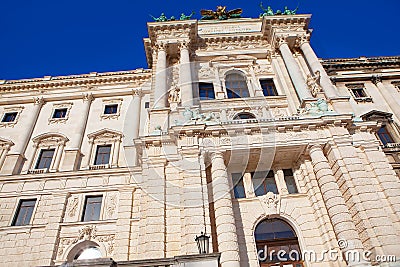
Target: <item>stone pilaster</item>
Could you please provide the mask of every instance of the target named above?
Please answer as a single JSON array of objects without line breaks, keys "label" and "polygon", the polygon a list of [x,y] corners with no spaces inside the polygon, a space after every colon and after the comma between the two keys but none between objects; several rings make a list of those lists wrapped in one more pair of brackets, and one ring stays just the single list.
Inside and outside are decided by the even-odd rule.
[{"label": "stone pilaster", "polygon": [[[357,232],[356,228],[352,220],[352,217],[345,202],[327,159],[324,154],[320,145],[312,145],[309,151],[315,175],[330,218],[336,235],[339,240],[345,240],[349,245],[342,250],[346,252],[350,250],[354,250],[362,253],[364,247]],[[352,260],[348,260],[348,266],[370,266],[364,262],[359,262]]]},{"label": "stone pilaster", "polygon": [[181,42],[180,45],[180,75],[179,73],[180,84],[181,102],[183,107],[189,107],[193,106],[193,94],[192,81],[191,68],[189,50],[189,42]]},{"label": "stone pilaster", "polygon": [[285,37],[281,36],[283,37],[278,37],[277,45],[284,61],[289,74],[295,88],[300,101],[307,99],[313,99],[311,93],[306,86],[306,82],[304,78],[300,68],[293,56]]},{"label": "stone pilaster", "polygon": [[32,100],[34,101],[34,106],[32,110],[29,114],[29,118],[27,118],[27,121],[23,124],[26,125],[20,132],[19,141],[12,147],[10,151],[6,157],[3,168],[1,170],[1,174],[5,174],[9,175],[12,174],[16,174],[20,171],[25,160],[25,152],[30,140],[37,121],[42,107],[45,103],[43,98],[36,97]]},{"label": "stone pilaster", "polygon": [[120,188],[119,193],[118,214],[116,224],[115,244],[116,248],[113,257],[114,260],[123,261],[128,259],[130,245],[131,223],[132,214],[133,198],[135,188],[128,187],[121,189]]},{"label": "stone pilaster", "polygon": [[211,168],[212,184],[215,213],[216,227],[217,231],[218,249],[221,254],[221,260],[220,258],[221,267],[240,267],[239,248],[236,228],[235,219],[233,212],[231,195],[230,191],[231,191],[228,180],[228,175],[224,160],[223,153],[218,151],[211,154],[211,162],[212,166]]},{"label": "stone pilaster", "polygon": [[395,253],[398,248],[396,247],[400,242],[393,224],[394,223],[385,210],[387,206],[385,202],[379,195],[379,183],[375,177],[366,172],[366,167],[362,161],[358,156],[357,152],[350,142],[342,142],[330,146],[327,154],[337,177],[340,189],[353,216],[353,220],[356,224],[358,232],[364,244],[364,247],[379,255],[383,253],[386,254]]},{"label": "stone pilaster", "polygon": [[301,35],[297,40],[298,45],[302,51],[307,62],[311,69],[313,76],[318,70],[320,73],[320,82],[321,86],[324,91],[327,98],[334,98],[338,96],[337,91],[319,60],[311,46],[309,42],[309,35]]},{"label": "stone pilaster", "polygon": [[400,102],[397,97],[395,97],[397,93],[395,89],[396,88],[390,88],[385,86],[382,81],[382,77],[380,76],[372,76],[372,81],[376,86],[384,98],[391,111],[395,116],[396,117],[398,122],[400,122],[400,110],[399,105],[400,107]]},{"label": "stone pilaster", "polygon": [[65,150],[65,156],[63,161],[62,170],[71,171],[77,169],[80,161],[81,155],[81,147],[85,133],[88,118],[92,101],[95,100],[91,93],[87,93],[83,95],[83,108],[82,113],[76,118],[76,124],[78,125],[78,129],[76,131],[77,135],[73,137]]},{"label": "stone pilaster", "polygon": [[157,58],[155,78],[154,95],[154,108],[163,108],[167,107],[167,99],[168,95],[167,90],[167,56],[166,52],[167,44],[165,43],[161,43],[157,45],[158,50],[157,54]]},{"label": "stone pilaster", "polygon": [[[54,260],[56,259],[59,241],[59,236],[61,227],[60,224],[62,223],[68,198],[68,193],[53,193],[50,207],[48,208],[48,212],[49,216],[46,220],[46,227],[44,232],[44,236],[40,245],[40,252],[41,256],[40,265],[45,266],[49,266],[54,265]],[[39,205],[44,205],[48,203],[39,203]]]}]

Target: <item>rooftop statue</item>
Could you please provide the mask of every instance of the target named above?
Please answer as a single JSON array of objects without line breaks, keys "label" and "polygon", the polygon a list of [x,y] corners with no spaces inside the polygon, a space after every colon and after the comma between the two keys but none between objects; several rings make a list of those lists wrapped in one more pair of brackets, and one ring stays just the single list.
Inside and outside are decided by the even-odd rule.
[{"label": "rooftop statue", "polygon": [[180,19],[181,20],[190,20],[191,18],[195,13],[194,11],[189,15],[187,16],[183,13],[181,14]]},{"label": "rooftop statue", "polygon": [[286,5],[284,8],[283,15],[295,15],[298,9],[298,7],[295,8],[297,9],[292,10],[288,9],[288,8]]},{"label": "rooftop statue", "polygon": [[217,6],[217,7],[216,11],[208,10],[201,10],[200,12],[202,16],[201,20],[224,20],[232,18],[240,18],[242,13],[242,9],[241,8],[235,9],[228,11],[226,11],[226,6]]},{"label": "rooftop statue", "polygon": [[157,18],[151,15],[150,15],[153,19],[154,21],[159,22],[163,22],[168,21],[168,19],[165,15],[164,13],[161,13],[160,17]]},{"label": "rooftop statue", "polygon": [[266,10],[263,6],[263,4],[261,1],[260,6],[261,10],[262,9],[264,13],[262,13],[260,14],[260,18],[266,16],[273,16],[274,14],[274,13],[270,6],[266,7],[268,8]]}]

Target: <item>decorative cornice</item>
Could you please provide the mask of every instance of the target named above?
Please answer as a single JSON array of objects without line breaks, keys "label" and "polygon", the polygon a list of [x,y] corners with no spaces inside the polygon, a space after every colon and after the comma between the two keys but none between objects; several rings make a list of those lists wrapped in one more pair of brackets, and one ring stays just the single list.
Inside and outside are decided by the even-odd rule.
[{"label": "decorative cornice", "polygon": [[322,64],[328,73],[334,73],[339,71],[354,70],[363,69],[363,70],[367,69],[371,69],[373,71],[379,68],[394,68],[392,67],[400,68],[400,56],[394,56],[392,57],[372,57],[348,58],[344,59],[340,58],[336,59],[326,59],[322,61]]},{"label": "decorative cornice", "polygon": [[67,87],[86,86],[99,85],[103,84],[118,83],[137,82],[138,86],[151,78],[151,70],[138,69],[136,70],[119,72],[99,73],[84,74],[80,75],[64,76],[29,79],[14,80],[4,81],[0,86],[0,92],[19,91],[37,89],[47,89]]}]

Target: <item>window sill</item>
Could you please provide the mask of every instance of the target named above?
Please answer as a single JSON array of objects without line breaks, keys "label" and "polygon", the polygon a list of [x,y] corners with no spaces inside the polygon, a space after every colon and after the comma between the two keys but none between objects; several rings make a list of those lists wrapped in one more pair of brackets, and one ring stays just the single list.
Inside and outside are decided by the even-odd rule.
[{"label": "window sill", "polygon": [[89,166],[89,170],[95,170],[102,169],[106,169],[110,168],[110,164],[103,164],[101,165],[91,165]]},{"label": "window sill", "polygon": [[27,174],[39,174],[48,173],[49,171],[50,170],[46,168],[44,169],[35,169],[29,170],[28,169]]},{"label": "window sill", "polygon": [[357,102],[373,102],[373,99],[370,97],[356,97],[353,99]]}]

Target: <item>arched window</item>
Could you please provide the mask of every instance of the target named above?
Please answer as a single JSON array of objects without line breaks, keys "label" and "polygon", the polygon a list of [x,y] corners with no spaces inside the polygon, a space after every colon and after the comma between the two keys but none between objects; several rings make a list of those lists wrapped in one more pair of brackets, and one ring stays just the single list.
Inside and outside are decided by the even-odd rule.
[{"label": "arched window", "polygon": [[102,255],[100,249],[97,247],[93,246],[93,247],[84,248],[75,255],[74,260],[82,260],[93,259],[102,258]]},{"label": "arched window", "polygon": [[250,97],[245,76],[242,75],[238,73],[231,73],[227,75],[226,74],[225,82],[227,93],[228,98],[241,98]]},{"label": "arched window", "polygon": [[255,115],[251,113],[247,112],[242,112],[237,114],[236,114],[233,119],[234,120],[249,119],[256,119]]},{"label": "arched window", "polygon": [[[262,267],[282,266],[289,267],[300,267],[304,266],[301,259],[301,252],[295,232],[289,224],[280,219],[266,219],[258,224],[255,231],[255,237],[260,265]],[[282,253],[283,250],[286,253]]]}]

